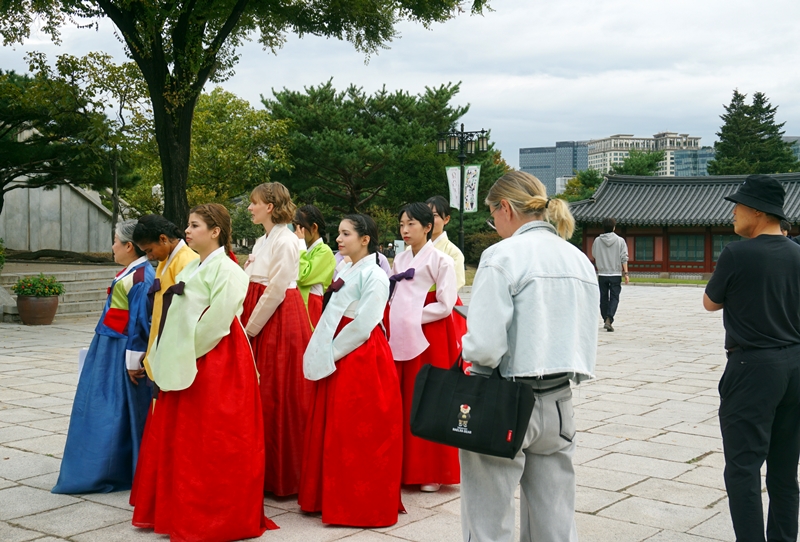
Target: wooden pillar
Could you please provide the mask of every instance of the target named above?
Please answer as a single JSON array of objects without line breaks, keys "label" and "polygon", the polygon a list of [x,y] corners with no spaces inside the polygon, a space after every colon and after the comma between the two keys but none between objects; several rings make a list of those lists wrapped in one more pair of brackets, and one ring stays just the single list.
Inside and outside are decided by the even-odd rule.
[{"label": "wooden pillar", "polygon": [[712,237],[711,227],[706,227],[705,235],[704,252],[704,273],[713,273],[713,235]]},{"label": "wooden pillar", "polygon": [[670,251],[668,229],[667,227],[663,227],[662,230],[663,246],[662,273],[669,273]]},{"label": "wooden pillar", "polygon": [[588,229],[586,225],[585,224],[582,228],[582,249],[584,253],[588,256],[588,252],[587,233]]}]

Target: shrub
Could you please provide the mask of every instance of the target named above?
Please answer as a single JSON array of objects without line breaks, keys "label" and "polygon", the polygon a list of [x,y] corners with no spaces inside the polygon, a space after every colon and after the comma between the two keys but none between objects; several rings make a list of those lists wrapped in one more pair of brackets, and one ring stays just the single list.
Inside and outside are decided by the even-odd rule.
[{"label": "shrub", "polygon": [[242,245],[247,244],[264,235],[265,231],[263,225],[252,223],[252,215],[248,210],[249,200],[245,200],[233,206],[230,210],[233,231],[232,235],[237,244]]},{"label": "shrub", "polygon": [[479,263],[481,255],[485,249],[501,240],[500,236],[495,231],[490,232],[478,232],[465,235],[464,244],[464,254],[466,263],[476,265]]},{"label": "shrub", "polygon": [[45,276],[41,274],[38,276],[20,278],[11,288],[13,292],[19,296],[25,296],[42,297],[62,295],[65,291],[63,284],[57,281],[54,276]]}]

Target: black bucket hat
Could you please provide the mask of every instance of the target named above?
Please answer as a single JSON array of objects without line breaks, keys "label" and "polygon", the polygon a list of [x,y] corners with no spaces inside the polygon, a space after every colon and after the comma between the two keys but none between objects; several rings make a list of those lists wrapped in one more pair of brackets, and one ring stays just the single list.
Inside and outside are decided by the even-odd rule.
[{"label": "black bucket hat", "polygon": [[730,196],[727,196],[723,199],[733,202],[742,204],[752,208],[778,217],[786,221],[786,217],[783,208],[785,196],[785,191],[783,187],[777,180],[770,176],[766,175],[749,175],[736,192]]}]

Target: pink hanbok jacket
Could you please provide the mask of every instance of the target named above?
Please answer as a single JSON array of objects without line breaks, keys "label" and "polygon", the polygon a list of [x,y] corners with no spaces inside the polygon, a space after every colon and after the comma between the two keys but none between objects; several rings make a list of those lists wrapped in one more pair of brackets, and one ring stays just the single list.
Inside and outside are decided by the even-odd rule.
[{"label": "pink hanbok jacket", "polygon": [[[415,257],[410,249],[397,255],[394,260],[392,270],[393,275],[405,272],[411,268],[415,269],[413,278],[396,281],[393,294],[389,302],[390,345],[395,360],[402,361],[413,359],[425,351],[429,345],[422,330],[422,325],[448,317],[452,311],[457,299],[457,285],[453,259],[435,248],[432,242],[428,241]],[[436,302],[424,306],[426,296],[435,284],[436,290]]]}]

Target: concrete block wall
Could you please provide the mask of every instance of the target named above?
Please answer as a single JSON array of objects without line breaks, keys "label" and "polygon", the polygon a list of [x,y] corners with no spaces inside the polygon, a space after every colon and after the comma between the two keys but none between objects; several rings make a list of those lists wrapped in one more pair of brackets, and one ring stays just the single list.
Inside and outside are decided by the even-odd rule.
[{"label": "concrete block wall", "polygon": [[0,214],[0,238],[4,239],[5,246],[10,249],[35,251],[46,249],[63,250],[77,252],[110,252],[112,213],[103,206],[97,194],[71,185],[60,185],[51,190],[19,188],[6,193],[3,210]]}]

